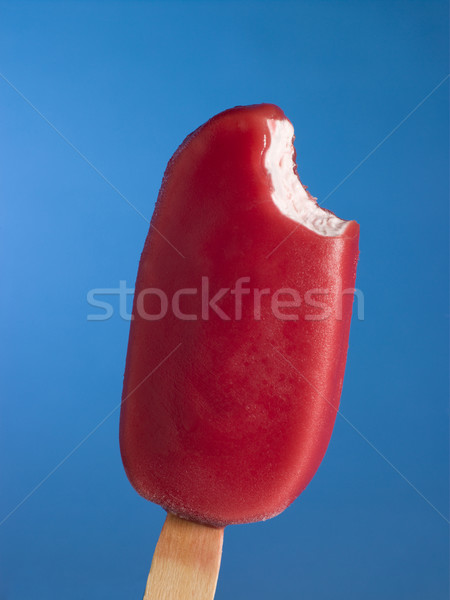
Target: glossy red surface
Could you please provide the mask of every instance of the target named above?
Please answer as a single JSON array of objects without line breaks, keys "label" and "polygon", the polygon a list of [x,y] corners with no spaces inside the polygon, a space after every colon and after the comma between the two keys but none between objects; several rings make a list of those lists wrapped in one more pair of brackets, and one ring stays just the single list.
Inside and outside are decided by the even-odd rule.
[{"label": "glossy red surface", "polygon": [[[264,166],[264,152],[270,137],[266,119],[285,119],[280,108],[268,104],[234,108],[218,115],[187,137],[169,162],[139,266],[126,365],[120,426],[120,443],[124,467],[133,486],[142,496],[184,517],[216,525],[256,521],[273,517],[287,507],[309,483],[324,456],[333,428],[344,375],[353,297],[340,291],[354,287],[358,249],[359,226],[352,220],[341,237],[323,237],[285,217],[271,201],[271,180]],[[234,289],[237,281],[244,276],[243,288],[252,290],[242,296],[242,314],[236,314],[236,295],[228,291],[217,302],[218,310],[202,305],[202,278],[208,278],[210,299],[222,288]],[[301,306],[272,308],[273,293],[284,288],[296,289],[301,298]],[[161,298],[151,291],[142,297],[145,288],[159,288],[170,302],[164,319],[150,318],[161,312]],[[186,287],[190,292],[179,295],[181,313],[191,315],[190,321],[175,316],[170,303],[175,293]],[[255,290],[271,289],[260,296],[260,311],[254,302]],[[295,296],[279,293],[278,300],[293,300]],[[313,292],[319,288],[329,290],[327,295]],[[291,233],[273,254],[266,256]]]}]

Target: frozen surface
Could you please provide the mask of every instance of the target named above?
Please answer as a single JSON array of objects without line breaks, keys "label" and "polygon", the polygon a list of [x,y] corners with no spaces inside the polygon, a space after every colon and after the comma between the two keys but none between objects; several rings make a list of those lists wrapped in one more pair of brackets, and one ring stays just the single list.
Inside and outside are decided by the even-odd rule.
[{"label": "frozen surface", "polygon": [[305,190],[300,181],[295,169],[293,140],[294,130],[289,120],[268,119],[268,125],[271,137],[270,144],[265,155],[265,166],[271,177],[273,188],[272,197],[275,204],[283,214],[318,234],[323,236],[334,237],[341,235],[347,226],[348,222],[338,218],[331,212],[321,208],[313,197]]}]

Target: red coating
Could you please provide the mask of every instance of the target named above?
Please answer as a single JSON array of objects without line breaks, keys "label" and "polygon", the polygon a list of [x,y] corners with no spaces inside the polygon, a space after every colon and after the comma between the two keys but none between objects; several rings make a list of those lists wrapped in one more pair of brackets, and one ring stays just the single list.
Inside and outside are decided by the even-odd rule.
[{"label": "red coating", "polygon": [[[133,486],[142,496],[181,516],[218,526],[263,520],[279,514],[301,493],[314,475],[327,449],[339,403],[346,360],[353,296],[340,291],[354,287],[358,251],[359,225],[352,220],[340,237],[323,237],[285,217],[271,200],[271,181],[264,166],[265,141],[271,140],[266,119],[286,119],[282,110],[272,104],[233,108],[214,117],[185,139],[168,164],[139,266],[126,365],[120,425],[120,445],[125,470]],[[201,295],[202,277],[209,277],[210,298],[222,288],[233,288],[240,277],[250,277],[244,286],[252,291],[242,297],[242,318],[235,318],[235,296],[228,292],[216,304],[231,320],[224,320],[211,308],[207,320],[202,317]],[[284,287],[298,290],[302,300],[301,307],[280,308],[280,313],[297,315],[297,320],[281,320],[273,314],[269,295],[262,295],[260,319],[254,317],[254,288],[276,290]],[[169,301],[166,317],[150,321],[137,311],[137,298],[145,287],[163,290]],[[180,296],[181,312],[197,316],[197,320],[182,320],[175,317],[169,303],[176,291],[185,288],[199,289],[199,293]],[[148,316],[160,313],[161,300],[150,292],[142,302]],[[322,320],[310,319],[324,314],[312,301],[325,303],[332,315]],[[330,290],[326,296],[310,294],[308,302],[304,293],[319,288]],[[266,257],[292,230],[296,230],[270,257]]]}]

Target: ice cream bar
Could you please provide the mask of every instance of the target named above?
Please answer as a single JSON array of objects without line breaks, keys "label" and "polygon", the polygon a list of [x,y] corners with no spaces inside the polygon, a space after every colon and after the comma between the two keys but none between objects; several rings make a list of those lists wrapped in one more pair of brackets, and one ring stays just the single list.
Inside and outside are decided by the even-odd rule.
[{"label": "ice cream bar", "polygon": [[292,125],[278,106],[263,104],[230,109],[217,115],[188,136],[169,161],[139,265],[126,364],[120,425],[120,444],[124,466],[131,483],[142,496],[180,517],[215,526],[264,520],[279,514],[303,491],[315,473],[327,449],[339,404],[346,360],[358,250],[359,227],[355,221],[344,221],[321,207],[300,182],[296,169]]}]

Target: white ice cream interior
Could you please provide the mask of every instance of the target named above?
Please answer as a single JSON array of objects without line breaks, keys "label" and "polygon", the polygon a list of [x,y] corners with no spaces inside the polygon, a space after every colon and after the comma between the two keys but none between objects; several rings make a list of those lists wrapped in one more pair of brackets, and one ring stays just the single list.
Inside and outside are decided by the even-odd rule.
[{"label": "white ice cream interior", "polygon": [[341,235],[347,226],[348,222],[321,208],[314,198],[310,197],[302,185],[294,169],[295,165],[293,157],[294,150],[293,141],[294,130],[292,124],[287,120],[268,119],[268,126],[271,138],[270,143],[265,153],[265,166],[272,180],[272,197],[273,201],[280,211],[286,216],[320,235],[334,237]]}]

